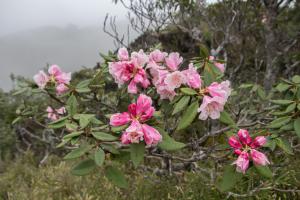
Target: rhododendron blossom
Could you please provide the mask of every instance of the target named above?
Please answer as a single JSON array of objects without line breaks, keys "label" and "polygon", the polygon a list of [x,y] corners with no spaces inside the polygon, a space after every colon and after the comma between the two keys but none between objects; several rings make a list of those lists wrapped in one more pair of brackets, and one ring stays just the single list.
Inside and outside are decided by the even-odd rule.
[{"label": "rhododendron blossom", "polygon": [[48,106],[46,110],[48,114],[47,115],[48,119],[50,119],[52,121],[58,120],[59,118],[65,114],[66,114],[66,111],[65,107],[62,107],[58,109],[53,109],[52,107]]},{"label": "rhododendron blossom", "polygon": [[215,58],[214,56],[209,56],[209,61],[212,61],[215,66],[223,73],[225,72],[225,65],[222,63],[220,63],[215,61],[214,62]]},{"label": "rhododendron blossom", "polygon": [[230,86],[230,82],[228,81],[224,81],[220,83],[214,82],[209,86],[203,90],[204,92],[203,102],[198,110],[199,113],[200,111],[199,119],[204,120],[205,120],[209,117],[212,119],[218,119],[220,116],[220,112],[224,111],[224,106],[227,101],[229,96],[230,96],[231,91]]},{"label": "rhododendron blossom", "polygon": [[185,84],[186,84],[190,87],[196,89],[201,88],[202,82],[201,78],[199,74],[195,68],[194,67],[192,63],[191,64],[190,62],[189,67],[187,70],[183,70],[182,73],[184,74],[185,78]]},{"label": "rhododendron blossom", "polygon": [[175,52],[171,53],[170,53],[168,57],[165,60],[166,64],[169,69],[174,71],[178,69],[179,65],[182,63],[183,59],[184,58],[180,57],[179,53]]},{"label": "rhododendron blossom", "polygon": [[221,113],[224,109],[224,103],[223,99],[217,96],[213,97],[208,96],[204,96],[203,99],[203,101],[201,105],[198,110],[199,113],[200,111],[199,119],[204,120],[205,120],[209,117],[212,119],[218,119],[220,116],[220,111]]},{"label": "rhododendron blossom", "polygon": [[71,78],[71,73],[67,73],[62,71],[59,66],[55,65],[51,65],[48,70],[48,74],[47,74],[43,71],[39,71],[39,73],[35,75],[33,79],[34,79],[35,83],[40,87],[38,88],[44,89],[48,83],[52,83],[55,85],[57,94],[61,94],[65,93],[68,89],[67,85],[70,84]]},{"label": "rhododendron blossom", "polygon": [[128,92],[131,93],[135,93],[139,92],[137,86],[139,85],[144,88],[147,88],[150,84],[149,79],[148,81],[147,75],[144,69],[144,65],[148,62],[148,58],[146,54],[141,50],[138,52],[133,52],[130,59],[128,58],[128,54],[127,49],[123,48],[119,50],[118,57],[121,61],[114,62],[110,62],[109,65],[109,73],[113,76],[116,83],[120,86],[121,86],[126,83],[128,83]]},{"label": "rhododendron blossom", "polygon": [[149,56],[149,60],[157,63],[161,63],[164,62],[165,58],[168,54],[165,52],[161,52],[161,51],[157,49],[153,51],[152,51]]},{"label": "rhododendron blossom", "polygon": [[133,103],[128,106],[128,112],[118,113],[112,115],[110,119],[110,125],[115,126],[119,126],[124,125],[130,123],[130,125],[123,133],[121,137],[121,141],[123,144],[138,143],[141,141],[145,141],[145,143],[149,146],[157,145],[162,139],[162,137],[158,131],[154,128],[144,123],[148,120],[153,116],[155,110],[153,106],[152,107],[152,102],[151,98],[141,93],[138,98],[136,103]]},{"label": "rhododendron blossom", "polygon": [[236,166],[236,170],[239,172],[245,173],[249,166],[250,157],[254,163],[255,164],[264,166],[270,163],[265,154],[258,151],[256,149],[262,146],[266,143],[266,138],[263,136],[257,136],[253,141],[249,134],[247,130],[241,129],[238,132],[237,136],[231,136],[228,141],[229,145],[234,149],[234,153],[240,156],[238,158],[233,164],[237,165]]}]

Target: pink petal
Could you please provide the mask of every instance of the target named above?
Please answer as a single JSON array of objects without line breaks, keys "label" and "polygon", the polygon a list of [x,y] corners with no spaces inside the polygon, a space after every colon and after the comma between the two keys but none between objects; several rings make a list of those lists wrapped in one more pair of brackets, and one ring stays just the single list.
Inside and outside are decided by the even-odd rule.
[{"label": "pink petal", "polygon": [[144,138],[145,142],[148,146],[154,146],[158,144],[162,139],[162,137],[158,131],[154,128],[146,124],[143,124],[142,126],[144,134]]},{"label": "pink petal", "polygon": [[235,136],[231,136],[228,141],[230,146],[237,149],[242,148],[242,145]]},{"label": "pink petal", "polygon": [[270,163],[265,154],[258,151],[254,149],[251,149],[250,154],[254,163],[257,165],[261,165],[264,166],[270,164]]},{"label": "pink petal", "polygon": [[126,124],[131,120],[130,116],[128,112],[122,112],[124,113],[119,113],[113,114],[110,118],[110,125],[115,126],[121,126]]},{"label": "pink petal", "polygon": [[252,141],[252,140],[247,130],[242,129],[241,128],[238,132],[239,139],[243,144],[250,145]]}]

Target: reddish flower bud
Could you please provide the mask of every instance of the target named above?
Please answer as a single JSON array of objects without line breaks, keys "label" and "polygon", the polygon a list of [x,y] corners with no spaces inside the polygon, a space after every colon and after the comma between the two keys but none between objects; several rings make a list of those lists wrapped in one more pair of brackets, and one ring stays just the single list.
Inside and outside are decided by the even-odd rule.
[{"label": "reddish flower bud", "polygon": [[229,145],[232,147],[237,149],[242,148],[242,145],[239,141],[235,136],[231,136],[228,141]]},{"label": "reddish flower bud", "polygon": [[263,146],[265,143],[266,145],[267,139],[263,136],[257,136],[253,141],[250,146],[253,148],[257,148]]},{"label": "reddish flower bud", "polygon": [[250,145],[252,140],[247,130],[242,129],[241,128],[238,132],[239,139],[243,144]]}]

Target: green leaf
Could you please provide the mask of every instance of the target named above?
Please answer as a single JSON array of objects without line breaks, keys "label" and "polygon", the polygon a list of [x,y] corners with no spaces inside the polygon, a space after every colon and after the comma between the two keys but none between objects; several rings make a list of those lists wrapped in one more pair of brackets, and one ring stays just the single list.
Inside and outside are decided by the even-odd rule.
[{"label": "green leaf", "polygon": [[265,100],[267,97],[265,92],[260,85],[257,90],[257,93],[259,97],[263,100]]},{"label": "green leaf", "polygon": [[104,150],[108,151],[113,154],[119,154],[119,152],[117,148],[112,144],[101,144],[101,146]]},{"label": "green leaf", "polygon": [[22,118],[21,116],[17,116],[19,117],[15,118],[11,124],[13,125],[20,121]]},{"label": "green leaf", "polygon": [[294,104],[291,104],[286,108],[285,113],[289,113],[295,110],[297,104],[296,103],[292,103]]},{"label": "green leaf", "polygon": [[242,84],[238,87],[241,89],[253,87],[253,84]]},{"label": "green leaf", "polygon": [[193,121],[197,115],[198,111],[197,111],[199,106],[198,101],[196,101],[192,103],[186,110],[183,114],[181,118],[177,127],[177,131],[180,130],[184,129],[190,125]]},{"label": "green leaf", "polygon": [[281,127],[280,130],[287,131],[289,131],[294,130],[294,126],[293,122],[292,122],[288,123],[288,124]]},{"label": "green leaf", "polygon": [[122,172],[118,170],[118,169],[111,166],[107,166],[105,170],[105,174],[109,181],[110,181],[115,185],[118,187],[123,188],[127,188],[128,186],[128,184],[125,178],[125,177]]},{"label": "green leaf", "polygon": [[124,130],[128,127],[128,124],[124,125],[115,127],[111,127],[111,131],[115,133],[120,132]]},{"label": "green leaf", "polygon": [[300,138],[300,117],[298,117],[298,118],[294,120],[294,124],[292,125],[294,125],[294,129],[299,138]]},{"label": "green leaf", "polygon": [[200,51],[200,58],[204,58],[202,59],[207,58],[209,57],[209,51],[206,47],[206,46],[201,44],[199,45]]},{"label": "green leaf", "polygon": [[292,77],[292,81],[297,84],[299,84],[300,82],[300,76],[298,75],[296,75]]},{"label": "green leaf", "polygon": [[105,158],[105,154],[103,150],[100,148],[95,152],[94,158],[95,162],[98,166],[102,166],[104,162]]},{"label": "green leaf", "polygon": [[134,143],[130,145],[130,156],[133,163],[136,168],[144,159],[145,145],[146,144],[141,143]]},{"label": "green leaf", "polygon": [[58,120],[52,122],[48,124],[48,128],[56,129],[64,127],[67,121],[68,117],[68,116],[64,117],[63,117]]},{"label": "green leaf", "polygon": [[86,146],[79,147],[79,148],[74,150],[67,154],[64,158],[65,160],[74,159],[82,156],[92,148],[93,147],[88,145]]},{"label": "green leaf", "polygon": [[285,105],[293,103],[295,101],[289,100],[271,100],[272,103],[280,105]]},{"label": "green leaf", "polygon": [[172,115],[174,115],[179,112],[183,110],[188,104],[190,100],[190,96],[183,96],[175,105]]},{"label": "green leaf", "polygon": [[76,92],[81,93],[87,93],[91,91],[91,89],[87,88],[76,88]]},{"label": "green leaf", "polygon": [[272,121],[268,126],[268,128],[278,128],[282,127],[282,126],[287,124],[291,121],[291,117],[290,116],[286,116],[284,117],[278,118]]},{"label": "green leaf", "polygon": [[207,67],[206,65],[203,72],[203,78],[205,85],[209,85],[214,81],[214,77],[212,73],[212,71],[209,67],[208,64],[210,63],[206,63]]},{"label": "green leaf", "polygon": [[73,132],[64,136],[63,138],[64,140],[70,138],[76,137],[82,134],[84,132],[82,131],[77,131]]},{"label": "green leaf", "polygon": [[235,123],[234,121],[231,117],[230,114],[225,111],[223,111],[222,113],[221,111],[220,117],[220,121],[225,124],[230,125],[234,125],[235,127]]},{"label": "green leaf", "polygon": [[13,93],[12,96],[15,96],[23,93],[27,91],[28,91],[28,87],[23,87],[25,88],[22,88]]},{"label": "green leaf", "polygon": [[161,128],[159,127],[155,127],[159,132],[162,136],[162,142],[161,142],[158,144],[159,148],[160,148],[167,151],[173,151],[181,149],[185,147],[186,145],[183,143],[175,141],[174,139],[170,137],[168,133]]},{"label": "green leaf", "polygon": [[276,138],[276,142],[277,146],[281,148],[282,150],[288,154],[293,155],[293,151],[288,141],[282,138]]},{"label": "green leaf", "polygon": [[102,132],[93,132],[92,135],[97,139],[103,141],[113,141],[118,140],[118,137],[113,136],[113,135]]},{"label": "green leaf", "polygon": [[68,100],[67,102],[67,106],[66,106],[68,113],[72,116],[76,114],[77,113],[77,109],[78,103],[76,97],[73,95],[71,95]]},{"label": "green leaf", "polygon": [[276,86],[276,90],[280,92],[284,92],[285,91],[291,87],[291,85],[284,83],[280,83]]},{"label": "green leaf", "polygon": [[217,185],[221,192],[229,191],[231,189],[238,183],[238,181],[242,179],[243,175],[240,173],[236,172],[235,167],[231,166],[226,166],[222,177],[220,181]]},{"label": "green leaf", "polygon": [[86,175],[90,173],[95,169],[96,165],[94,161],[95,160],[89,159],[82,161],[76,165],[71,169],[71,172],[73,175],[82,176]]},{"label": "green leaf", "polygon": [[77,88],[87,88],[89,85],[91,81],[91,79],[87,79],[87,80],[82,81],[77,84],[76,87]]},{"label": "green leaf", "polygon": [[87,114],[80,114],[79,117],[80,115],[79,120],[79,124],[81,128],[84,128],[88,126],[90,122],[91,118],[95,117],[93,116],[95,115]]},{"label": "green leaf", "polygon": [[62,142],[57,145],[56,148],[58,148],[62,147],[71,140],[71,138],[67,138],[69,139],[62,140]]},{"label": "green leaf", "polygon": [[258,165],[254,165],[256,170],[257,170],[258,173],[267,178],[272,178],[273,176],[272,171],[268,168],[270,167]]},{"label": "green leaf", "polygon": [[185,87],[187,88],[180,88],[180,91],[185,94],[188,95],[195,95],[198,93],[193,89],[189,88]]}]

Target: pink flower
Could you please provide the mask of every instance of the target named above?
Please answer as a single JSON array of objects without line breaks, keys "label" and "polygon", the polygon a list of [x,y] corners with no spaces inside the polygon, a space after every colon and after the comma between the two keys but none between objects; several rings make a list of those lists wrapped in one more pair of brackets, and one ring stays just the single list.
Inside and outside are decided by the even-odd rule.
[{"label": "pink flower", "polygon": [[167,53],[163,52],[159,51],[161,50],[155,49],[157,50],[152,51],[149,56],[149,60],[152,61],[156,62],[157,63],[163,62],[165,58],[167,55]]},{"label": "pink flower", "polygon": [[63,94],[68,91],[68,87],[63,83],[62,83],[56,86],[56,93],[59,95]]},{"label": "pink flower", "polygon": [[167,75],[164,81],[167,86],[169,90],[173,90],[180,87],[184,82],[185,84],[185,77],[183,73],[179,71],[174,71],[174,72],[167,74]]},{"label": "pink flower", "polygon": [[160,99],[169,99],[170,101],[174,99],[173,98],[176,96],[176,92],[174,90],[170,90],[168,86],[164,85],[159,86],[157,88],[157,92],[160,96]]},{"label": "pink flower", "polygon": [[121,47],[118,51],[118,59],[121,61],[128,61],[129,59],[129,55],[127,49],[123,47],[122,49]]},{"label": "pink flower", "polygon": [[33,78],[35,82],[39,87],[39,88],[44,89],[50,79],[48,75],[43,71],[39,71],[39,73],[35,75],[34,76]]},{"label": "pink flower", "polygon": [[172,54],[171,52],[167,58],[165,58],[166,66],[167,64],[168,68],[174,71],[178,69],[178,66],[182,63],[183,59],[184,58],[180,57],[179,53],[175,53],[173,52]]},{"label": "pink flower", "polygon": [[131,55],[131,59],[135,65],[139,67],[143,67],[148,61],[149,59],[147,55],[146,55],[142,49],[140,50],[138,51],[140,52],[132,52]]},{"label": "pink flower", "polygon": [[61,74],[62,72],[62,71],[58,65],[53,65],[49,67],[48,72],[49,74],[55,77]]},{"label": "pink flower", "polygon": [[234,148],[238,149],[242,148],[242,145],[239,141],[235,136],[231,136],[229,139],[229,141],[228,141],[230,146]]},{"label": "pink flower", "polygon": [[112,115],[110,119],[110,125],[115,126],[121,126],[127,124],[131,119],[131,118],[128,112],[124,112],[122,113],[117,113]]},{"label": "pink flower", "polygon": [[209,117],[212,119],[218,119],[220,116],[220,112],[222,112],[224,108],[224,103],[223,99],[217,96],[213,97],[205,96],[204,95],[202,103],[198,110],[199,113],[200,111],[199,119],[201,120],[205,120]]},{"label": "pink flower", "polygon": [[146,124],[143,124],[142,127],[144,133],[144,137],[145,143],[149,146],[154,146],[158,144],[162,139],[162,137],[158,131],[152,127]]},{"label": "pink flower", "polygon": [[215,62],[214,61],[214,65],[223,73],[225,72],[225,65],[223,63]]},{"label": "pink flower", "polygon": [[236,170],[239,172],[245,173],[249,166],[249,154],[246,152],[241,152],[241,153],[236,161],[232,163],[236,165]]},{"label": "pink flower", "polygon": [[215,58],[214,56],[209,56],[209,61],[213,61],[213,63],[223,74],[225,71],[225,65],[222,63],[220,63],[215,61],[214,62]]},{"label": "pink flower", "polygon": [[143,140],[144,133],[140,123],[137,121],[133,121],[129,127],[123,133],[121,137],[121,141],[123,144],[138,143]]},{"label": "pink flower", "polygon": [[65,107],[62,107],[58,109],[55,109],[55,110],[49,106],[48,106],[46,110],[48,114],[48,116],[47,114],[48,118],[52,121],[56,121],[57,120],[66,113],[66,111]]},{"label": "pink flower", "polygon": [[244,144],[246,145],[250,145],[252,141],[252,140],[247,130],[241,129],[238,131],[238,136],[240,141]]},{"label": "pink flower", "polygon": [[147,75],[144,69],[140,67],[136,64],[137,62],[125,61],[121,61],[119,62],[115,62],[109,63],[109,73],[113,76],[116,83],[120,86],[124,84],[125,83],[129,82],[128,88],[128,92],[131,93],[137,93],[137,85],[140,84],[142,88],[147,88],[150,84],[149,79],[148,81]]},{"label": "pink flower", "polygon": [[250,150],[250,154],[251,156],[253,161],[256,165],[260,165],[264,166],[268,164],[270,164],[270,163],[266,156],[264,156],[266,155],[254,149],[252,149]]},{"label": "pink flower", "polygon": [[251,145],[252,148],[257,148],[262,146],[266,144],[267,140],[264,136],[257,136],[253,141]]},{"label": "pink flower", "polygon": [[228,96],[229,97],[231,93],[230,83],[228,80],[220,83],[214,82],[209,86],[206,88],[209,94],[213,97],[217,96],[223,99],[224,103],[228,100]]},{"label": "pink flower", "polygon": [[71,80],[71,73],[67,73],[63,72],[62,73],[56,76],[55,75],[55,79],[58,83],[63,84],[69,84]]},{"label": "pink flower", "polygon": [[49,75],[48,76],[45,72],[41,71],[36,75],[34,76],[34,80],[37,84],[39,87],[43,89],[47,84],[50,81],[54,83],[56,88],[57,94],[61,94],[67,91],[68,89],[69,88],[65,85],[68,84],[69,84],[71,79],[71,73],[67,73],[63,72],[62,71],[59,66],[55,65],[53,65],[49,67],[48,71]]},{"label": "pink flower", "polygon": [[188,69],[181,72],[183,73],[185,77],[186,83],[189,87],[196,89],[201,88],[201,85],[202,81],[200,76],[196,69],[194,68],[192,63],[190,63]]},{"label": "pink flower", "polygon": [[[239,155],[238,159],[233,163],[237,165],[237,171],[245,173],[248,167],[249,163],[249,158],[251,157],[254,164],[259,165],[265,165],[270,164],[270,163],[266,156],[262,153],[255,149],[260,147],[266,143],[266,139],[264,136],[260,136],[256,137],[252,142],[252,140],[247,130],[240,129],[238,132],[238,137],[234,136],[231,136],[228,141],[229,145],[234,148],[234,153],[238,155]],[[249,153],[250,151],[250,157],[249,155],[248,151]]]},{"label": "pink flower", "polygon": [[121,140],[123,144],[137,143],[141,141],[145,140],[145,142],[148,146],[152,145],[156,145],[161,140],[161,136],[157,130],[150,126],[144,123],[152,117],[155,111],[154,107],[152,105],[152,99],[144,94],[140,94],[136,102],[129,105],[128,108],[128,112],[118,113],[111,116],[110,121],[110,125],[115,126],[119,126],[124,125],[128,123],[132,123],[131,124],[122,135]]}]

